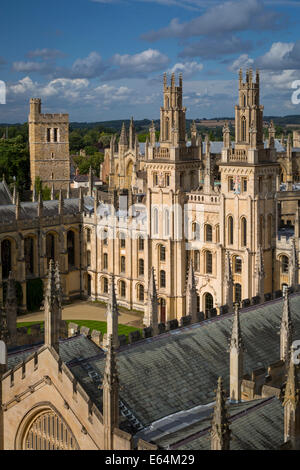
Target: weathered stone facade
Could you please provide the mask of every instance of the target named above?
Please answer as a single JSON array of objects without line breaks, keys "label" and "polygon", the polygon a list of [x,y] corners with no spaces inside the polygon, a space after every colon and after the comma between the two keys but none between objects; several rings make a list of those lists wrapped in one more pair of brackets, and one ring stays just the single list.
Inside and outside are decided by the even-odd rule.
[{"label": "weathered stone facade", "polygon": [[67,189],[70,181],[70,166],[69,143],[69,118],[68,114],[41,114],[41,100],[37,98],[30,99],[29,130],[30,159],[31,177],[31,187],[33,188],[36,177],[39,177],[44,184],[51,188],[54,184],[54,190]]}]

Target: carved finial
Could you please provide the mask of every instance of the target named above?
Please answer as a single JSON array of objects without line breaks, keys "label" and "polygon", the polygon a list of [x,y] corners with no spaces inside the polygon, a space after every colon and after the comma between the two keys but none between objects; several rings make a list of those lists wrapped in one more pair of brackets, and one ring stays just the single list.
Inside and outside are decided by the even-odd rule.
[{"label": "carved finial", "polygon": [[214,408],[214,412],[213,416],[211,432],[211,450],[229,450],[230,446],[230,435],[231,433],[229,425],[229,421],[228,410],[226,404],[226,395],[223,386],[223,382],[221,377],[218,377],[218,383],[216,393],[216,400]]}]

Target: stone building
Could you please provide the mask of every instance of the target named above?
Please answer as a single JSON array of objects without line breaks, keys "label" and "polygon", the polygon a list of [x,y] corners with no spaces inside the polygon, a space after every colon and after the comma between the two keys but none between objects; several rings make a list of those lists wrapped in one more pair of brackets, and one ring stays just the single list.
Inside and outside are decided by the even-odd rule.
[{"label": "stone building", "polygon": [[[4,338],[3,321],[0,327],[0,448],[7,450],[152,450],[259,450],[300,449],[300,413],[298,367],[294,364],[291,353],[282,355],[299,335],[299,313],[300,293],[289,294],[285,291],[284,298],[218,316],[215,320],[187,323],[181,328],[170,322],[153,337],[155,327],[143,331],[145,338],[115,347],[114,334],[109,334],[105,348],[94,333],[83,327],[78,331],[75,325],[69,325],[69,338],[64,338],[65,326],[61,321],[61,293],[58,267],[51,260],[47,277],[44,302],[45,320],[44,345],[34,342],[23,347],[10,347],[6,354],[6,343],[11,333],[11,327]],[[107,310],[110,333],[116,330],[118,318],[113,276],[110,281],[110,303]],[[152,281],[152,304],[157,295],[154,281]],[[4,314],[11,315],[11,306]]]},{"label": "stone building", "polygon": [[[55,176],[51,201],[43,201],[33,193],[33,202],[21,202],[15,190],[11,195],[4,181],[0,186],[1,295],[4,300],[8,274],[12,270],[20,290],[19,303],[23,311],[28,306],[32,282],[38,278],[45,283],[48,261],[54,258],[60,265],[65,302],[79,296],[108,302],[110,274],[115,274],[117,303],[127,308],[145,311],[146,327],[149,321],[148,285],[152,268],[158,294],[158,323],[180,318],[191,313],[190,304],[205,316],[221,312],[224,305],[231,309],[234,301],[250,302],[252,298],[263,300],[286,285],[298,285],[299,230],[300,216],[292,212],[300,197],[294,187],[280,192],[281,152],[275,137],[274,125],[270,125],[268,142],[263,142],[263,108],[260,103],[260,78],[249,70],[245,80],[241,71],[239,77],[239,101],[235,109],[236,131],[235,142],[231,142],[229,126],[225,123],[223,143],[213,143],[199,135],[195,123],[191,127],[191,142],[186,142],[182,77],[177,84],[173,73],[170,85],[164,76],[160,142],[156,142],[154,123],[150,128],[150,137],[144,145],[139,144],[132,118],[128,133],[124,125],[118,143],[114,135],[106,152],[102,173],[107,173],[108,185],[97,191],[93,191],[93,178],[90,173],[87,196],[81,190],[78,197],[70,197],[68,177],[63,180],[67,185],[67,198],[60,192],[59,200],[54,199]],[[59,178],[69,166],[68,159],[67,117],[60,115],[44,115],[40,113],[40,101],[35,99],[31,101],[30,128],[32,182],[34,178],[38,153],[47,157],[47,164],[42,165],[48,175],[44,180],[51,184],[50,169],[56,167]],[[188,272],[192,261],[194,288],[188,287]],[[289,141],[287,156],[291,157],[292,145]],[[187,302],[187,293],[193,297]],[[290,170],[290,181],[294,173]]]},{"label": "stone building", "polygon": [[55,190],[67,189],[70,179],[69,131],[69,118],[68,114],[41,114],[41,99],[35,98],[30,99],[29,130],[30,161],[31,181],[31,188],[33,186],[37,177],[47,186],[51,188],[53,185]]}]

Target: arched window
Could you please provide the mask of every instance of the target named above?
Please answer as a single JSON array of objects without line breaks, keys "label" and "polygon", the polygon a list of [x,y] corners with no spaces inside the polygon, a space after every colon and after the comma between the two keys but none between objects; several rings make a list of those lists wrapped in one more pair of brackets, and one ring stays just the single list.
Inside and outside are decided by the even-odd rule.
[{"label": "arched window", "polygon": [[212,226],[208,224],[205,227],[205,241],[208,242],[212,242]]},{"label": "arched window", "polygon": [[144,259],[139,259],[138,266],[138,268],[139,276],[143,276],[144,274]]},{"label": "arched window", "polygon": [[144,287],[141,283],[138,287],[138,300],[141,302],[145,301],[144,300]]},{"label": "arched window", "polygon": [[86,253],[87,257],[87,267],[90,267],[91,265],[91,251],[89,250],[88,249]]},{"label": "arched window", "polygon": [[106,246],[108,245],[108,232],[107,230],[103,230],[102,233],[103,244]]},{"label": "arched window", "polygon": [[192,239],[195,240],[200,240],[200,227],[198,223],[193,223],[192,226]]},{"label": "arched window", "polygon": [[55,258],[55,238],[53,234],[47,234],[46,241],[46,253],[47,263],[47,267],[49,267],[50,260],[54,260]]},{"label": "arched window", "polygon": [[125,281],[121,281],[120,284],[120,296],[123,298],[127,297],[126,296],[126,285]]},{"label": "arched window", "polygon": [[241,245],[244,247],[248,246],[247,245],[247,220],[244,216],[241,220]]},{"label": "arched window", "polygon": [[246,107],[246,96],[247,95],[243,94],[242,103],[243,103],[243,107]]},{"label": "arched window", "polygon": [[158,209],[156,208],[154,208],[153,215],[153,234],[156,235],[158,234]]},{"label": "arched window", "polygon": [[122,232],[121,231],[119,235],[120,243],[120,248],[125,248],[126,246],[126,235]]},{"label": "arched window", "polygon": [[28,427],[20,444],[20,449],[25,450],[79,450],[79,448],[75,438],[72,432],[61,416],[60,416],[50,409],[44,410],[36,414],[36,415]]},{"label": "arched window", "polygon": [[86,234],[87,242],[90,242],[91,240],[91,231],[89,228],[86,230]]},{"label": "arched window", "polygon": [[107,278],[103,278],[103,293],[107,294],[108,292],[108,280]]},{"label": "arched window", "polygon": [[165,120],[165,140],[169,140],[169,121],[168,116]]},{"label": "arched window", "polygon": [[207,315],[214,306],[213,298],[211,294],[210,293],[206,293],[204,296],[205,313],[207,317]]},{"label": "arched window", "polygon": [[166,286],[166,274],[164,270],[161,270],[160,273],[160,286],[161,288],[165,288]]},{"label": "arched window", "polygon": [[144,239],[143,237],[139,237],[138,240],[138,250],[140,251],[144,251]]},{"label": "arched window", "polygon": [[24,241],[24,251],[25,261],[26,271],[26,275],[33,275],[34,273],[34,239],[31,237],[26,237]]},{"label": "arched window", "polygon": [[106,270],[108,269],[108,255],[109,254],[105,253],[103,255],[103,269]]},{"label": "arched window", "polygon": [[243,115],[241,122],[241,138],[242,142],[246,142],[247,138],[246,137],[246,119]]},{"label": "arched window", "polygon": [[159,247],[160,257],[160,261],[165,261],[166,259],[166,249],[164,245],[160,245]]},{"label": "arched window", "polygon": [[126,267],[126,260],[125,256],[121,256],[120,263],[120,271],[121,273],[125,273]]},{"label": "arched window", "polygon": [[242,298],[242,287],[241,285],[237,283],[234,287],[235,287],[234,291],[235,293],[235,302],[241,302]]},{"label": "arched window", "polygon": [[259,237],[259,243],[263,248],[264,244],[264,216],[262,215],[260,216]]},{"label": "arched window", "polygon": [[219,224],[218,225],[217,224],[215,228],[216,238],[216,243],[220,243],[220,228]]},{"label": "arched window", "polygon": [[169,211],[167,208],[164,212],[164,233],[165,237],[169,237],[170,233],[169,215]]},{"label": "arched window", "polygon": [[242,259],[238,256],[237,255],[234,259],[235,273],[237,274],[241,274],[242,272]]},{"label": "arched window", "polygon": [[287,256],[283,255],[281,258],[281,271],[283,274],[287,274],[289,270],[289,258]]},{"label": "arched window", "polygon": [[12,257],[11,244],[10,240],[6,239],[2,241],[1,248],[2,269],[2,277],[3,279],[7,279],[12,268]]},{"label": "arched window", "polygon": [[234,227],[233,218],[234,217],[230,216],[228,218],[228,244],[232,245],[234,242]]},{"label": "arched window", "polygon": [[212,253],[210,251],[206,251],[205,254],[205,260],[206,274],[212,274]]},{"label": "arched window", "polygon": [[196,272],[199,272],[200,270],[200,252],[197,250],[195,250],[194,255],[194,268]]},{"label": "arched window", "polygon": [[268,215],[267,224],[267,238],[268,246],[270,246],[272,241],[273,227],[272,228],[273,222],[273,218],[271,214]]},{"label": "arched window", "polygon": [[71,230],[70,229],[67,233],[67,243],[68,259],[68,263],[69,267],[74,267],[75,263],[75,235],[73,231]]}]

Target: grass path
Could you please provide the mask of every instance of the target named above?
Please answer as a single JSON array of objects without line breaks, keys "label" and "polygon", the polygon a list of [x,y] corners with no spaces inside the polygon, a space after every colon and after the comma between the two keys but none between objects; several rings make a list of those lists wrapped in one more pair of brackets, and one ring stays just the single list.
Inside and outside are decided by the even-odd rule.
[{"label": "grass path", "polygon": [[[91,330],[95,330],[100,331],[104,335],[107,331],[107,323],[103,321],[85,320],[67,320],[65,321],[69,324],[71,322],[78,324],[80,327],[83,326],[90,328]],[[118,327],[118,331],[119,335],[125,335],[128,337],[129,333],[133,331],[139,330],[142,331],[138,328],[125,325],[119,324]],[[19,322],[17,323],[17,327],[29,327],[36,324],[41,324],[43,328],[44,322],[42,321],[33,321],[31,322]]]}]

